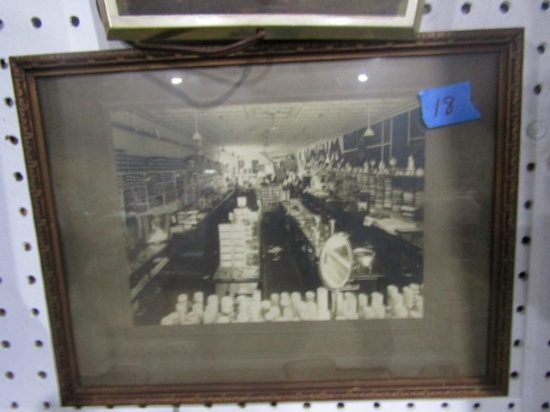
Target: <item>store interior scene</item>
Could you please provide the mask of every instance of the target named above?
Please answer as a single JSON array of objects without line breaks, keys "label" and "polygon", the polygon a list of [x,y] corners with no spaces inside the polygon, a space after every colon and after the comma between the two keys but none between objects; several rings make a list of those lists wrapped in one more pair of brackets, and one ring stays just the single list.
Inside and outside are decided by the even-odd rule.
[{"label": "store interior scene", "polygon": [[[111,112],[110,117],[127,256],[134,325],[185,325],[244,322],[423,318],[423,233],[425,128],[422,122],[418,99],[413,93],[405,97],[370,97],[260,103],[201,105],[155,105]],[[177,87],[182,78],[172,77],[170,86]]]}]

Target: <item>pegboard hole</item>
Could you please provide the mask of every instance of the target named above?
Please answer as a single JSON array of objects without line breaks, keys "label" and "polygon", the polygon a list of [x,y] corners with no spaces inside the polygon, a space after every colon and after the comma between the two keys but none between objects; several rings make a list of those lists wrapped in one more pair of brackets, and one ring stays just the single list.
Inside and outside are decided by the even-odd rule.
[{"label": "pegboard hole", "polygon": [[513,379],[515,379],[519,378],[519,373],[516,371],[514,371],[510,373],[510,377]]},{"label": "pegboard hole", "polygon": [[12,409],[17,409],[19,406],[17,402],[12,402],[10,405]]},{"label": "pegboard hole", "polygon": [[537,84],[533,89],[533,93],[536,95],[540,95],[542,91],[542,86],[541,84]]},{"label": "pegboard hole", "polygon": [[28,215],[28,211],[25,207],[21,207],[19,210],[19,212],[22,216],[26,217]]},{"label": "pegboard hole", "polygon": [[309,402],[305,402],[303,405],[304,410],[305,409],[307,409],[311,408],[311,404]]},{"label": "pegboard hole", "polygon": [[9,107],[13,107],[14,105],[14,100],[10,97],[6,97],[4,100],[5,104]]},{"label": "pegboard hole", "polygon": [[510,402],[508,405],[508,409],[513,409],[515,408],[515,404],[514,402]]},{"label": "pegboard hole", "polygon": [[548,402],[544,402],[541,406],[542,409],[545,410],[550,409],[550,403]]},{"label": "pegboard hole", "polygon": [[43,347],[44,344],[43,343],[41,340],[35,340],[34,345],[39,348]]},{"label": "pegboard hole", "polygon": [[1,31],[4,27],[4,23],[1,19],[0,21],[0,29]]},{"label": "pegboard hole", "polygon": [[0,68],[5,69],[9,68],[8,67],[8,64],[6,60],[3,58],[1,59],[0,60]]},{"label": "pegboard hole", "polygon": [[432,7],[430,3],[425,3],[424,5],[424,9],[423,11],[426,16],[428,14],[431,13],[432,9]]},{"label": "pegboard hole", "polygon": [[78,27],[80,24],[80,19],[76,16],[71,16],[70,18],[70,22],[73,27]]},{"label": "pegboard hole", "polygon": [[533,204],[534,203],[530,200],[529,200],[524,203],[524,208],[528,210],[532,208]]},{"label": "pegboard hole", "polygon": [[30,251],[32,250],[32,246],[29,242],[25,242],[23,245],[25,251]]},{"label": "pegboard hole", "polygon": [[4,139],[13,145],[17,145],[19,143],[19,139],[16,137],[12,135],[7,135]]},{"label": "pegboard hole", "polygon": [[24,179],[23,174],[19,172],[15,172],[14,175],[14,179],[19,182],[23,180]]},{"label": "pegboard hole", "polygon": [[441,408],[445,409],[449,407],[449,404],[447,402],[444,402],[441,404]]},{"label": "pegboard hole", "polygon": [[527,171],[532,172],[530,171],[534,171],[536,166],[534,162],[529,162],[526,166]]},{"label": "pegboard hole", "polygon": [[246,407],[246,403],[242,402],[239,402],[238,405],[240,408],[244,408]]},{"label": "pegboard hole", "polygon": [[550,371],[547,371],[545,374],[545,378],[548,379],[550,379]]},{"label": "pegboard hole", "polygon": [[531,239],[530,236],[523,236],[521,240],[521,243],[524,245],[529,245],[531,243]]},{"label": "pegboard hole", "polygon": [[343,409],[345,406],[346,405],[342,402],[338,402],[337,404],[337,408],[339,409]]},{"label": "pegboard hole", "polygon": [[38,377],[42,379],[46,379],[47,377],[47,373],[43,371],[39,371],[37,374]]},{"label": "pegboard hole", "polygon": [[516,312],[519,313],[524,313],[525,311],[525,307],[522,305],[520,305],[516,307]]},{"label": "pegboard hole", "polygon": [[209,403],[205,403],[204,405],[206,408],[210,408],[214,405],[212,403],[208,402]]},{"label": "pegboard hole", "polygon": [[520,347],[522,345],[522,341],[520,339],[516,339],[515,341],[514,339],[513,346],[516,347]]},{"label": "pegboard hole", "polygon": [[5,309],[1,308],[0,309],[0,317],[5,317],[7,313]]},{"label": "pegboard hole", "polygon": [[32,17],[31,20],[31,22],[32,26],[38,29],[42,27],[42,22],[40,18],[36,17]]},{"label": "pegboard hole", "polygon": [[49,402],[43,402],[43,408],[46,409],[50,409],[51,406]]},{"label": "pegboard hole", "polygon": [[36,308],[32,308],[31,311],[32,315],[34,316],[38,316],[40,315],[40,311]]},{"label": "pegboard hole", "polygon": [[508,13],[510,9],[510,3],[507,1],[505,1],[501,3],[499,9],[503,14]]},{"label": "pegboard hole", "polygon": [[269,403],[271,404],[270,405],[273,407],[277,407],[277,402],[273,401]]},{"label": "pegboard hole", "polygon": [[410,402],[411,403],[407,403],[407,408],[412,409],[415,407],[414,403]]},{"label": "pegboard hole", "polygon": [[469,14],[471,12],[472,4],[468,2],[465,2],[461,7],[461,12],[464,14]]},{"label": "pegboard hole", "polygon": [[30,275],[28,276],[27,277],[28,284],[32,285],[36,283],[36,278],[34,276]]},{"label": "pegboard hole", "polygon": [[547,47],[545,43],[542,43],[537,46],[537,52],[540,54],[544,54],[546,51],[546,47]]},{"label": "pegboard hole", "polygon": [[4,341],[1,342],[1,346],[6,349],[10,348],[11,345],[9,341],[4,340]]},{"label": "pegboard hole", "polygon": [[541,3],[541,10],[543,11],[547,11],[550,7],[550,1],[546,0]]},{"label": "pegboard hole", "polygon": [[518,278],[522,280],[527,280],[528,276],[527,272],[523,271],[518,274]]},{"label": "pegboard hole", "polygon": [[475,409],[479,409],[481,406],[482,405],[478,402],[477,402],[473,404],[473,408]]},{"label": "pegboard hole", "polygon": [[13,372],[9,371],[5,372],[5,374],[6,378],[11,380],[15,378],[15,376]]},{"label": "pegboard hole", "polygon": [[381,404],[379,402],[375,402],[373,406],[377,409],[381,407]]}]

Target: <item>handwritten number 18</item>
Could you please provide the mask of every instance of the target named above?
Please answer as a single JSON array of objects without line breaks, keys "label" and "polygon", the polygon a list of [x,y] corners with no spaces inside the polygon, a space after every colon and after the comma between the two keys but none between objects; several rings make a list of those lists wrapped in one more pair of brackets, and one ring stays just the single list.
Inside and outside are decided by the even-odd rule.
[{"label": "handwritten number 18", "polygon": [[442,102],[440,98],[437,99],[435,109],[435,116],[436,118],[439,114],[440,105],[442,104],[446,106],[444,113],[444,114],[448,116],[449,115],[453,112],[454,108],[454,97],[450,96],[447,96],[442,99]]}]

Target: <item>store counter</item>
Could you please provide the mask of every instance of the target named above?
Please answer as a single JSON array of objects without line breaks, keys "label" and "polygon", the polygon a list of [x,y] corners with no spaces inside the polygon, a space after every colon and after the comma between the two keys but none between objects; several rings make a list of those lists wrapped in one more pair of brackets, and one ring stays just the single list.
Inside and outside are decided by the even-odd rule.
[{"label": "store counter", "polygon": [[[309,280],[318,277],[317,262],[322,246],[330,234],[330,230],[316,242],[318,231],[312,230],[312,216],[324,217],[325,227],[329,227],[327,220],[334,219],[335,232],[345,232],[349,234],[351,243],[353,248],[359,248],[367,245],[376,251],[376,260],[370,273],[357,273],[356,280],[374,284],[384,284],[388,282],[399,285],[404,284],[412,279],[418,283],[422,282],[423,262],[422,249],[423,227],[422,222],[416,222],[412,219],[406,218],[397,213],[386,211],[375,217],[369,217],[366,212],[356,213],[345,211],[338,202],[314,197],[310,194],[306,194],[303,203],[296,199],[294,205],[282,203],[287,215],[287,224],[289,235],[295,243],[295,249],[300,257],[302,269]],[[314,206],[316,214],[309,211],[310,204]]]}]

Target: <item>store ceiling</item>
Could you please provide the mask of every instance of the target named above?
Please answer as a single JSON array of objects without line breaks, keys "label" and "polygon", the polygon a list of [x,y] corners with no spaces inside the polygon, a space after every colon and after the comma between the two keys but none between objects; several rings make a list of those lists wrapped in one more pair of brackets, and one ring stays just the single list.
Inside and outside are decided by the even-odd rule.
[{"label": "store ceiling", "polygon": [[205,141],[220,147],[261,146],[270,151],[288,151],[302,148],[318,141],[339,136],[368,126],[369,120],[371,124],[418,106],[417,99],[395,98],[364,100],[347,100],[241,105],[227,105],[205,109],[196,109],[180,107],[156,105],[131,111],[134,115],[180,134],[182,138],[191,140],[195,132],[195,116],[196,128]]},{"label": "store ceiling", "polygon": [[[155,125],[149,134],[156,138],[164,130],[171,131],[171,140],[175,136],[185,144],[191,144],[196,130],[202,137],[204,146],[210,144],[218,149],[251,146],[272,152],[287,152],[300,149],[321,141],[335,138],[362,128],[377,122],[419,106],[417,84],[411,83],[410,72],[403,72],[402,65],[381,59],[273,65],[235,66],[142,72],[118,77],[112,76],[112,83],[103,86],[108,88],[115,102],[111,110],[129,114],[127,126],[132,127],[133,118],[137,124],[145,123]],[[180,82],[176,85],[173,78],[179,78]]]}]

